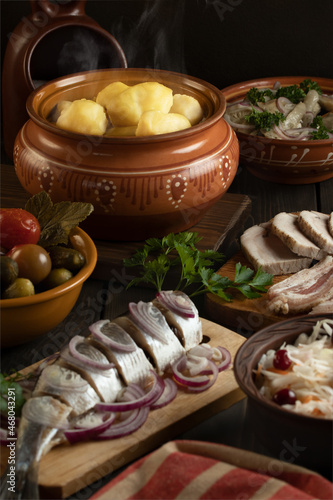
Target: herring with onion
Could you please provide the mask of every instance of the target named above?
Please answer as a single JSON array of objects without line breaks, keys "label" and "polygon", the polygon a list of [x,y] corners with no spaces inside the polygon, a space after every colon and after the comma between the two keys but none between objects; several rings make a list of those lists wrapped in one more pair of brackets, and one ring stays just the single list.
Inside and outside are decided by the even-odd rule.
[{"label": "herring with onion", "polygon": [[[229,351],[223,347],[213,347],[202,343],[202,327],[195,304],[183,293],[168,291],[159,294],[153,302],[130,303],[128,314],[112,320],[100,320],[90,326],[88,336],[77,335],[55,356],[43,363],[36,376],[28,398],[22,409],[16,444],[16,490],[11,498],[38,498],[38,487],[32,480],[37,476],[39,459],[54,446],[63,443],[74,443],[85,440],[106,440],[120,438],[134,432],[146,422],[149,412],[165,406],[175,399],[179,390],[195,393],[209,389],[215,382],[219,373],[232,365]],[[1,486],[3,492],[8,490],[4,479]],[[2,439],[6,440],[4,428],[1,433]]]}]

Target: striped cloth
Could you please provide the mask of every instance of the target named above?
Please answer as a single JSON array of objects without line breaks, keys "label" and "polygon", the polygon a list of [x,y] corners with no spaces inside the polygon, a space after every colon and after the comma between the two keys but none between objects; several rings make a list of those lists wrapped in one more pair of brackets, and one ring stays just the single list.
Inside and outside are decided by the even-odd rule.
[{"label": "striped cloth", "polygon": [[194,500],[198,499],[213,500],[280,500],[306,500],[310,499],[333,500],[333,484],[321,476],[307,469],[272,458],[220,444],[187,440],[178,440],[169,442],[130,466],[91,497],[91,500],[123,500],[127,499],[138,500],[169,500],[173,499]]}]

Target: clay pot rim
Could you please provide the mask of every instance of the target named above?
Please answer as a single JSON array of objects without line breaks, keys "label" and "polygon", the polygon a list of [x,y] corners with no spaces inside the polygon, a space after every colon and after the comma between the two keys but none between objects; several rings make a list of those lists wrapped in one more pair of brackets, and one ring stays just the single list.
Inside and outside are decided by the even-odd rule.
[{"label": "clay pot rim", "polygon": [[[313,417],[303,414],[290,411],[279,406],[262,395],[260,393],[253,379],[253,370],[260,358],[262,354],[267,352],[271,348],[280,347],[284,341],[291,342],[295,341],[299,334],[303,332],[307,333],[312,332],[312,327],[319,321],[326,318],[333,319],[333,313],[326,313],[328,314],[304,315],[287,319],[270,325],[258,331],[246,340],[238,350],[235,356],[234,363],[234,372],[236,380],[242,390],[247,396],[251,404],[259,405],[267,411],[277,415],[277,416],[293,420],[311,423],[313,424],[317,422],[321,425],[332,425],[332,419],[317,417]],[[252,347],[253,351],[250,361],[244,359],[247,350]]]},{"label": "clay pot rim", "polygon": [[[92,142],[96,141],[100,144],[140,144],[170,141],[177,139],[185,139],[211,127],[218,121],[226,121],[222,118],[226,108],[226,99],[222,92],[212,84],[199,78],[184,74],[167,70],[144,68],[111,68],[109,69],[103,69],[79,72],[55,79],[48,82],[31,92],[27,99],[26,104],[27,111],[31,119],[39,126],[53,134],[62,136],[72,140],[81,141],[85,138]],[[161,81],[165,76],[176,78],[177,83],[184,79],[209,90],[214,94],[217,99],[216,107],[214,102],[209,98],[214,106],[214,110],[213,114],[198,124],[186,129],[175,132],[150,136],[136,137],[132,136],[124,137],[111,137],[95,135],[89,135],[81,134],[60,129],[46,119],[41,117],[35,109],[36,101],[40,96],[43,100],[45,92],[51,85],[55,85],[59,88],[67,88],[74,84],[84,83],[88,74],[92,76],[104,73],[135,73],[139,72],[150,73],[156,73]]]}]

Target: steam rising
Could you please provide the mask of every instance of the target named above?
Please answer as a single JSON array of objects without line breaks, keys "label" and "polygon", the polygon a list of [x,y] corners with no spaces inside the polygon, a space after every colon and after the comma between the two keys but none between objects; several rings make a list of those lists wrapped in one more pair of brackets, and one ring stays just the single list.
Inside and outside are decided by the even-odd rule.
[{"label": "steam rising", "polygon": [[125,18],[118,19],[111,28],[111,32],[121,45],[126,55],[129,67],[142,67],[158,69],[162,69],[186,73],[184,54],[184,42],[183,38],[184,32],[183,25],[185,5],[185,0],[150,0],[135,27]]}]

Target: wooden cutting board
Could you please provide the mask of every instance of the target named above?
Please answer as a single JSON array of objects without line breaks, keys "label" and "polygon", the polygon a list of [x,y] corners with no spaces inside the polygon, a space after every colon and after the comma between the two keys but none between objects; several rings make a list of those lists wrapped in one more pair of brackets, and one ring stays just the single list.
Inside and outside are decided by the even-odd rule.
[{"label": "wooden cutting board", "polygon": [[[73,445],[62,445],[50,451],[41,461],[39,475],[39,482],[42,498],[65,498],[154,449],[208,418],[242,399],[244,395],[236,383],[232,368],[220,373],[215,384],[209,390],[196,394],[191,394],[179,390],[175,400],[166,407],[152,411],[144,425],[137,432],[123,438],[108,441],[80,443]],[[209,342],[211,346],[224,346],[230,351],[233,359],[238,349],[245,339],[237,333],[202,318],[204,342]],[[2,473],[7,460],[6,450],[2,449],[1,459]],[[30,372],[33,367],[28,367],[23,372]]]},{"label": "wooden cutting board", "polygon": [[[280,316],[269,313],[264,306],[265,300],[265,294],[256,299],[248,299],[238,292],[234,296],[233,302],[227,302],[212,294],[207,294],[205,300],[205,310],[209,318],[214,321],[221,322],[236,331],[241,332],[247,331],[252,332],[257,331],[262,328],[276,322],[293,317],[291,314]],[[216,272],[222,276],[226,276],[231,279],[234,279],[235,267],[238,262],[248,267],[253,268],[240,250]],[[285,279],[290,275],[273,276],[273,284],[277,283]]]}]

